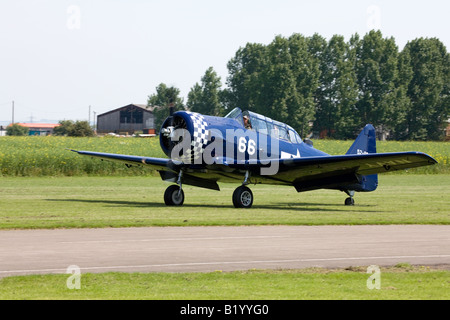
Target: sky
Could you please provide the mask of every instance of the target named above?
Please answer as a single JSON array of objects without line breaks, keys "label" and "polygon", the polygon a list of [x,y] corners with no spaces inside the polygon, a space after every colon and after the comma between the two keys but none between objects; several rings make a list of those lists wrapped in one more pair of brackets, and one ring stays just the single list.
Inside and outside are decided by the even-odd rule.
[{"label": "sky", "polygon": [[12,106],[14,101],[14,122],[56,122],[60,120],[93,120],[94,116],[132,103],[146,104],[149,95],[156,93],[156,87],[161,83],[179,88],[185,103],[190,90],[201,78],[209,67],[213,67],[221,78],[224,87],[228,75],[227,64],[239,48],[249,43],[269,44],[277,35],[288,37],[295,33],[312,36],[315,32],[328,39],[336,34],[343,35],[347,41],[355,32],[362,36],[372,29],[380,29],[384,37],[394,37],[400,50],[410,41],[420,37],[437,37],[450,49],[450,0],[339,0],[316,0],[312,1],[290,0],[68,0],[1,0],[0,5],[0,124],[12,122]]}]

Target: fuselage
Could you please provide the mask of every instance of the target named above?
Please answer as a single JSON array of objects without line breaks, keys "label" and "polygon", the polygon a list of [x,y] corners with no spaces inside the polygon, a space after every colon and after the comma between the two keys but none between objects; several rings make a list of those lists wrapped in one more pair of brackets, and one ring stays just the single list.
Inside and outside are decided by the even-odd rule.
[{"label": "fuselage", "polygon": [[[229,164],[247,162],[264,161],[310,157],[327,156],[328,154],[316,149],[312,145],[305,143],[293,128],[285,124],[252,112],[243,112],[237,107],[225,117],[208,116],[186,111],[180,111],[175,113],[164,122],[160,135],[161,147],[166,154],[173,159],[177,159],[195,164],[211,164],[220,162]],[[244,119],[246,115],[249,119],[249,123],[245,127]]]}]

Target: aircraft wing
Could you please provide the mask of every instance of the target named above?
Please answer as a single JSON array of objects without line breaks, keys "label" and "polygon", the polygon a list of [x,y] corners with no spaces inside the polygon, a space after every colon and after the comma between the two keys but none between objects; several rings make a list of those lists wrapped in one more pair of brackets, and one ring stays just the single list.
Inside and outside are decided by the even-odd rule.
[{"label": "aircraft wing", "polygon": [[311,173],[321,173],[332,172],[341,170],[354,169],[355,174],[365,175],[369,175],[417,167],[429,165],[437,163],[437,161],[428,155],[420,152],[401,152],[399,153],[381,153],[332,156],[315,157],[307,158],[289,159],[281,160],[280,167],[280,172],[287,171],[291,174],[295,172],[306,170]]},{"label": "aircraft wing", "polygon": [[[323,188],[341,189],[348,188],[367,191],[359,185],[363,176],[429,165],[437,163],[433,158],[426,154],[418,152],[382,153],[368,154],[310,157],[291,159],[276,159],[269,163],[260,160],[235,162],[231,159],[222,159],[215,164],[203,166],[192,166],[186,165],[181,162],[168,159],[84,151],[70,150],[82,155],[94,157],[104,160],[120,162],[129,165],[147,166],[159,171],[162,179],[168,181],[176,182],[177,176],[181,168],[189,167],[189,171],[182,176],[185,184],[211,189],[219,190],[218,182],[230,182],[243,181],[246,170],[251,171],[251,180],[270,184],[293,185],[299,192]],[[277,172],[267,175],[261,175],[261,169],[271,167],[275,166]]]},{"label": "aircraft wing", "polygon": [[[158,171],[159,171],[161,178],[166,181],[177,183],[179,173],[182,168],[189,167],[189,165],[186,165],[179,161],[169,159],[148,157],[127,155],[84,151],[70,150],[81,155],[95,157],[104,160],[123,163],[128,166],[146,166]],[[218,179],[214,177],[205,176],[197,177],[190,174],[183,174],[183,184],[185,184],[215,190],[220,190],[219,186],[217,183]],[[189,171],[196,172],[203,172],[205,168],[194,168]]]},{"label": "aircraft wing", "polygon": [[[263,177],[263,179],[271,179],[293,185],[299,192],[323,188],[340,189],[350,188],[362,191],[372,191],[366,189],[361,183],[365,181],[365,176],[435,164],[437,161],[428,155],[420,152],[399,152],[401,153],[357,154],[333,156],[310,157],[291,159],[279,160],[278,173],[272,176]],[[255,163],[256,164],[249,164],[249,170],[253,166],[262,167],[264,165]]]},{"label": "aircraft wing", "polygon": [[156,158],[139,156],[135,156],[118,154],[105,153],[86,151],[70,150],[81,155],[95,157],[104,160],[112,161],[116,162],[120,162],[130,166],[135,165],[143,166],[147,166],[151,167],[156,170],[167,170],[175,172],[178,172],[177,167],[182,164],[179,162],[173,161],[170,159]]},{"label": "aircraft wing", "polygon": [[[208,167],[208,173],[201,175],[205,178],[212,178],[217,181],[222,181],[243,180],[243,173],[246,169],[252,173],[250,183],[263,183],[285,185],[293,185],[299,192],[324,188],[333,189],[345,189],[363,191],[370,191],[368,184],[364,185],[364,181],[369,181],[365,176],[434,164],[438,162],[428,155],[420,152],[401,152],[396,153],[351,154],[347,155],[310,157],[291,159],[277,159],[268,164],[259,160],[234,163],[229,159],[229,163],[224,159],[225,165],[216,164]],[[261,175],[262,169],[270,167],[276,170],[276,174]]]}]

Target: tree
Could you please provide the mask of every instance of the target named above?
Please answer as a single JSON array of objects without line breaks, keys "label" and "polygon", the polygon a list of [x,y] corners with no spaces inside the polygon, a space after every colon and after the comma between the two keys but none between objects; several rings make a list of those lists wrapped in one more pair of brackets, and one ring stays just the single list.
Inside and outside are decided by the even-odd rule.
[{"label": "tree", "polygon": [[188,98],[187,106],[189,110],[203,114],[209,115],[220,116],[224,116],[224,107],[221,101],[220,94],[221,96],[221,80],[216,73],[212,67],[207,69],[204,75],[201,79],[201,86],[197,82],[189,93]]},{"label": "tree", "polygon": [[397,66],[398,72],[398,76],[395,82],[395,87],[392,96],[394,100],[390,109],[387,110],[387,116],[386,125],[390,130],[390,139],[397,140],[404,140],[407,136],[407,114],[410,109],[411,101],[407,93],[408,86],[412,78],[412,73],[411,60],[408,51],[399,52]]},{"label": "tree", "polygon": [[[238,107],[256,112],[291,125],[302,134],[309,131],[309,122],[315,119],[314,126],[317,131],[326,130],[329,136],[336,138],[354,138],[357,131],[368,123],[372,123],[379,133],[390,133],[389,139],[438,139],[442,136],[444,124],[450,112],[450,58],[444,45],[437,39],[417,39],[407,44],[404,50],[400,53],[394,38],[383,38],[381,31],[371,31],[362,38],[357,34],[353,35],[347,44],[342,36],[335,35],[328,42],[317,33],[308,39],[300,34],[294,34],[288,38],[278,36],[268,45],[250,43],[237,51],[235,55],[228,63],[229,75],[227,79],[228,88],[222,91],[222,100],[228,109]],[[201,93],[201,86],[192,88],[192,99]]]},{"label": "tree", "polygon": [[320,72],[319,85],[315,94],[316,102],[316,114],[315,129],[321,132],[325,130],[328,137],[341,139],[352,138],[359,123],[355,105],[357,101],[358,89],[355,70],[354,69],[355,55],[349,44],[344,41],[344,36],[334,35],[328,43],[322,38],[317,41],[314,50],[316,55],[320,61]]},{"label": "tree", "polygon": [[395,42],[394,38],[384,39],[380,31],[370,31],[361,41],[355,42],[356,56],[356,66],[359,89],[359,95],[357,104],[357,108],[361,121],[360,125],[361,127],[368,123],[372,123],[375,127],[384,125],[388,119],[389,109],[394,108],[395,98],[394,90],[398,74],[397,66],[398,54],[398,48]]},{"label": "tree", "polygon": [[202,86],[198,83],[196,83],[191,89],[189,93],[188,94],[188,100],[186,106],[188,110],[196,112],[201,112],[196,110],[203,110],[203,91]]},{"label": "tree", "polygon": [[55,127],[53,133],[55,134],[53,135],[64,136],[69,136],[72,131],[74,126],[74,122],[71,120],[62,120],[60,121],[59,122],[59,126]]},{"label": "tree", "polygon": [[68,135],[74,137],[90,137],[94,136],[94,131],[90,125],[88,121],[76,121],[73,126],[71,131],[70,131]]},{"label": "tree", "polygon": [[300,132],[309,132],[309,122],[314,120],[314,93],[318,84],[319,73],[318,60],[314,58],[308,50],[308,39],[299,34],[295,34],[289,38],[278,36],[267,46],[259,44],[248,44],[243,48],[239,49],[234,58],[228,63],[229,75],[227,82],[229,88],[225,94],[229,108],[240,107],[263,114],[271,118],[288,123]]},{"label": "tree", "polygon": [[260,86],[259,91],[262,93],[254,100],[258,102],[254,108],[256,112],[266,115],[272,119],[284,122],[288,120],[291,125],[295,127],[297,118],[291,110],[298,106],[298,102],[299,97],[296,93],[296,78],[294,72],[291,68],[292,64],[292,57],[290,51],[290,47],[289,40],[278,35],[267,47],[267,57],[268,65],[260,72],[261,76],[258,82]]},{"label": "tree", "polygon": [[180,89],[173,87],[168,87],[163,82],[156,87],[156,94],[149,95],[147,105],[150,106],[156,107],[153,112],[154,114],[155,120],[154,124],[157,131],[159,131],[165,119],[169,116],[170,112],[170,106],[173,106],[174,111],[184,110],[183,99],[179,97],[180,93]]},{"label": "tree", "polygon": [[300,34],[294,34],[289,39],[289,43],[292,62],[291,66],[295,80],[295,93],[293,107],[289,110],[290,117],[294,117],[294,121],[291,125],[303,136],[310,132],[310,122],[315,121],[315,104],[314,95],[319,84],[320,68],[319,69],[320,61],[318,57],[312,53],[311,49],[319,39],[317,34],[310,38],[306,38]]},{"label": "tree", "polygon": [[338,109],[337,113],[335,138],[340,139],[345,139],[354,138],[354,134],[359,128],[359,120],[356,107],[358,93],[357,76],[354,67],[356,60],[356,54],[349,44],[345,43],[343,37],[339,36],[335,36],[330,41],[329,45],[332,49],[332,51],[337,51],[342,54],[336,61],[336,72],[335,95],[334,99],[339,102],[335,105]]},{"label": "tree", "polygon": [[14,123],[7,127],[6,131],[6,135],[9,136],[24,136],[28,135],[29,129],[20,125],[16,123]]},{"label": "tree", "polygon": [[55,135],[63,136],[80,137],[90,137],[94,136],[94,131],[89,124],[88,121],[77,121],[75,122],[71,120],[59,120],[59,126],[55,127],[54,132]]},{"label": "tree", "polygon": [[450,112],[449,90],[450,70],[450,59],[446,48],[438,39],[434,38],[428,39],[420,38],[407,43],[404,49],[405,54],[409,55],[412,69],[412,77],[409,83],[407,93],[411,100],[410,108],[407,117],[407,138],[423,140],[430,139],[440,139],[443,134],[443,128]]},{"label": "tree", "polygon": [[223,94],[224,98],[223,102],[228,110],[238,107],[256,111],[258,104],[261,99],[262,89],[264,86],[264,81],[261,74],[268,66],[267,57],[267,47],[261,44],[256,44],[248,43],[244,48],[240,48],[232,59],[228,62],[227,66],[229,71],[229,75],[227,79],[227,83],[228,89],[225,89]]}]

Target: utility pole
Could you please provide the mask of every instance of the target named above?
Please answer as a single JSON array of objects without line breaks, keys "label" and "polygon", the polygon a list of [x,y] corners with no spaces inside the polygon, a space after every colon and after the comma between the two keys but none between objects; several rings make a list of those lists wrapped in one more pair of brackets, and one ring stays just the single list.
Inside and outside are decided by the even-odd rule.
[{"label": "utility pole", "polygon": [[14,99],[12,102],[12,124],[14,124]]},{"label": "utility pole", "polygon": [[96,123],[96,113],[97,112],[93,111],[94,115],[94,134],[96,135],[97,134]]},{"label": "utility pole", "polygon": [[89,114],[88,119],[89,127],[91,124],[90,118],[91,116],[91,105],[89,105]]}]

